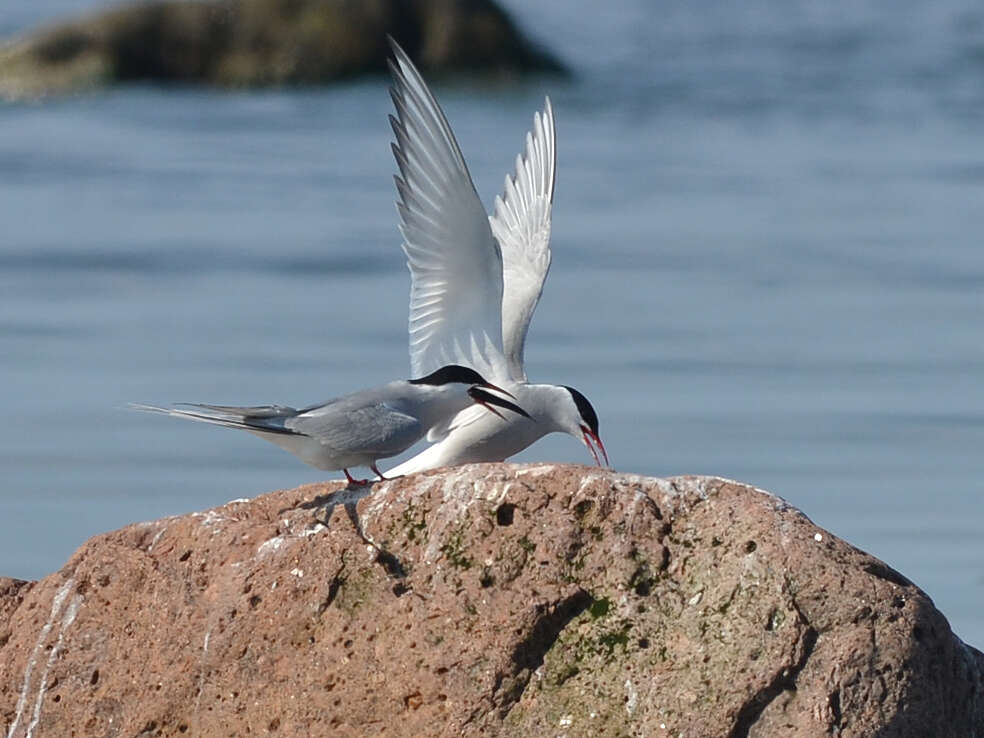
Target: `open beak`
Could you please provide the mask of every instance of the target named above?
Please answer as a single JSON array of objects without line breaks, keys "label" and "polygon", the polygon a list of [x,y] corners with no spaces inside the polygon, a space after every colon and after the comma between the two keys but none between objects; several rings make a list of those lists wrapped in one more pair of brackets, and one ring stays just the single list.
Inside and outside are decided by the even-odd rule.
[{"label": "open beak", "polygon": [[516,399],[515,395],[502,388],[491,383],[486,382],[486,383],[476,386],[483,387],[494,390],[514,399]]},{"label": "open beak", "polygon": [[591,453],[597,465],[602,466],[601,458],[595,448],[593,444],[597,445],[598,449],[604,459],[604,467],[610,467],[610,464],[606,449],[599,436],[586,426],[582,425],[581,428],[584,443]]},{"label": "open beak", "polygon": [[[517,405],[490,393],[485,391],[476,385],[468,389],[468,394],[473,400],[504,420],[506,417],[492,406],[497,406],[508,409],[527,418],[531,417],[527,412]],[[512,397],[513,395],[495,386],[496,390],[504,393]]]}]

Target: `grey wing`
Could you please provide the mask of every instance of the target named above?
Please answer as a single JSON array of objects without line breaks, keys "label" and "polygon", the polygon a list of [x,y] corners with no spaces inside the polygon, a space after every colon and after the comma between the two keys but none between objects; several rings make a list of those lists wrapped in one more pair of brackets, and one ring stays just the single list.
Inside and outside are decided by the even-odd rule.
[{"label": "grey wing", "polygon": [[396,455],[407,449],[423,436],[426,431],[417,418],[396,410],[382,402],[349,409],[342,403],[335,403],[301,414],[287,422],[286,426],[292,430],[313,437],[323,445],[340,452],[374,455],[381,458]]},{"label": "grey wing", "polygon": [[299,412],[292,407],[277,405],[251,406],[230,406],[195,403],[178,403],[179,405],[209,410],[218,413],[227,415],[253,419],[259,419],[287,417]]}]

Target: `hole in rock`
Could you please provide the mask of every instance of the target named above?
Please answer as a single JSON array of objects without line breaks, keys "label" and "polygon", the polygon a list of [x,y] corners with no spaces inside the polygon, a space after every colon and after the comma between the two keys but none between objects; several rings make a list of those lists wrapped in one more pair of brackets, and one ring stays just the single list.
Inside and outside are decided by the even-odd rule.
[{"label": "hole in rock", "polygon": [[497,508],[496,513],[496,521],[499,526],[509,526],[513,524],[516,505],[508,503],[504,503]]}]

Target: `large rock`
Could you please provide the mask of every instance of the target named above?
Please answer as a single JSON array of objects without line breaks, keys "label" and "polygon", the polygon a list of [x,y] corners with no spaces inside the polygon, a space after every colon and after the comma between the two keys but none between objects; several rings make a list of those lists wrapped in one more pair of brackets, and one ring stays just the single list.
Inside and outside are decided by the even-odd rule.
[{"label": "large rock", "polygon": [[69,91],[121,81],[156,81],[240,87],[245,86],[322,83],[366,73],[385,71],[389,50],[385,35],[392,34],[427,71],[477,69],[512,75],[532,71],[563,71],[559,61],[525,39],[505,12],[490,0],[159,0],[105,11],[84,19],[58,24],[0,48],[0,95],[27,96]]},{"label": "large rock", "polygon": [[0,580],[0,723],[7,736],[522,736],[974,736],[984,734],[984,655],[958,640],[924,593],[891,568],[818,527],[777,497],[731,481],[696,477],[661,480],[570,466],[473,465],[382,483],[357,503],[357,518],[373,545],[366,543],[352,522],[355,494],[320,484],[235,502],[207,512],[139,524],[92,539],[58,572],[35,584]]}]

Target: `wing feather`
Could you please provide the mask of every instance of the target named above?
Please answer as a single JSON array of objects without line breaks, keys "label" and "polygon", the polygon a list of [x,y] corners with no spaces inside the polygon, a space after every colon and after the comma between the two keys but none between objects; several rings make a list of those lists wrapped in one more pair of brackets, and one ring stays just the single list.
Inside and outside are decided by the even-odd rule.
[{"label": "wing feather", "polygon": [[510,378],[516,381],[526,381],[524,362],[524,347],[529,326],[549,270],[551,255],[549,246],[556,160],[556,139],[552,105],[547,97],[543,112],[535,114],[532,131],[527,134],[525,153],[517,157],[514,174],[506,177],[502,196],[496,198],[494,214],[490,218],[491,231],[501,247],[503,266],[503,296],[502,311],[503,345]]},{"label": "wing feather", "polygon": [[422,428],[418,419],[382,403],[354,407],[350,407],[343,403],[333,403],[301,413],[287,422],[287,427],[294,432],[313,437],[326,447],[345,453],[374,454],[385,457],[398,454],[418,440],[427,429]]},{"label": "wing feather", "polygon": [[409,329],[412,376],[423,376],[451,362],[471,366],[491,380],[507,376],[502,344],[502,256],[458,145],[446,117],[407,55],[393,42],[395,60],[390,66],[394,82],[391,92],[397,115],[389,117],[396,140],[392,148],[399,172],[395,177],[403,248],[411,274]]}]

